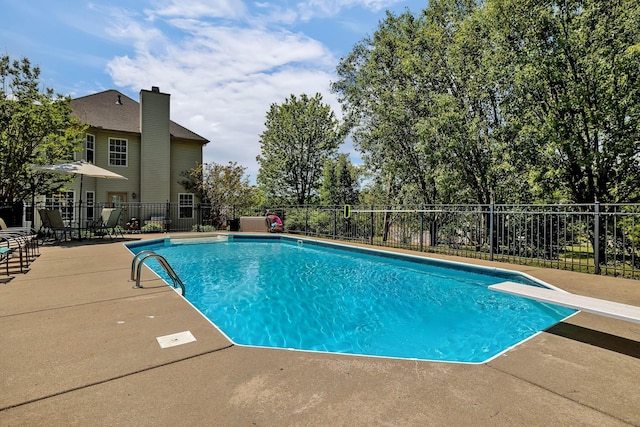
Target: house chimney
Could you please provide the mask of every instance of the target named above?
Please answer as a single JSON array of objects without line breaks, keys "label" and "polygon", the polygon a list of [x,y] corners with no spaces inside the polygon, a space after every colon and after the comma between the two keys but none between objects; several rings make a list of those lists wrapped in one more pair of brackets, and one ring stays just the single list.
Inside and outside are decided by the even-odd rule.
[{"label": "house chimney", "polygon": [[140,149],[141,162],[140,167],[141,172],[140,191],[138,200],[147,203],[163,203],[170,199],[170,191],[171,185],[169,177],[171,169],[170,154],[170,95],[160,92],[159,87],[153,86],[151,90],[140,90],[140,130],[141,134]]}]

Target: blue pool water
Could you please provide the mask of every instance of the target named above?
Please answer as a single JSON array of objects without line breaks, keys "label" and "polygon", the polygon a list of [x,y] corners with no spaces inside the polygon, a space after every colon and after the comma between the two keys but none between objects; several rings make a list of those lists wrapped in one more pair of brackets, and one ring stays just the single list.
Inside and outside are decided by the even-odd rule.
[{"label": "blue pool water", "polygon": [[[380,256],[361,250],[343,250],[293,239],[239,239],[195,244],[166,241],[129,247],[134,253],[150,249],[165,257],[186,286],[186,298],[232,340],[237,344],[377,356],[476,363],[485,361],[572,314],[573,310],[487,290],[488,285],[505,281],[535,284],[530,278],[516,273],[483,269],[462,264],[451,265],[421,258],[404,259],[397,255]],[[153,261],[147,264],[170,283],[157,263]]]}]

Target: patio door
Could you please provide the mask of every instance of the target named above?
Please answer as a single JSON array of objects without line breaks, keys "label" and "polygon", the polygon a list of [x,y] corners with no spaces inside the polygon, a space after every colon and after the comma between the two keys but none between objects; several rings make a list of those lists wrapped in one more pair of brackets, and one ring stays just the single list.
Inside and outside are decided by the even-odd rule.
[{"label": "patio door", "polygon": [[107,204],[111,207],[120,207],[127,202],[127,193],[125,192],[108,192],[107,200]]}]

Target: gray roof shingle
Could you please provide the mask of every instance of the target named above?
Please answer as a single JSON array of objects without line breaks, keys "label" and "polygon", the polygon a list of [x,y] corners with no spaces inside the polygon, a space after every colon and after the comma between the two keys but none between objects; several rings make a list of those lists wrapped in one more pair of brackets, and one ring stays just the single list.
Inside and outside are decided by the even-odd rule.
[{"label": "gray roof shingle", "polygon": [[[140,103],[115,90],[111,89],[105,91],[71,100],[72,114],[83,122],[93,127],[116,131],[121,131],[140,134]],[[206,139],[173,121],[170,121],[170,133],[173,137],[196,141],[205,144],[210,141]],[[117,104],[118,96],[120,96],[121,104]]]}]

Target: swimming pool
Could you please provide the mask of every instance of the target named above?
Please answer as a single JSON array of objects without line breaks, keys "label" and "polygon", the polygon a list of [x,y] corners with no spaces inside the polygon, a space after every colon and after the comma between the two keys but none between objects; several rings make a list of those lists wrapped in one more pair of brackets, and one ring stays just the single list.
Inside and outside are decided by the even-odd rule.
[{"label": "swimming pool", "polygon": [[[128,246],[133,253],[150,249],[165,257],[186,285],[188,301],[201,312],[236,344],[374,356],[473,363],[482,363],[573,314],[574,310],[494,292],[486,288],[491,284],[509,281],[542,286],[530,277],[517,273],[333,244],[279,236],[256,237],[236,235],[204,243],[199,238],[180,241],[166,239]],[[158,264],[150,261],[149,266],[168,282],[168,278]]]}]

